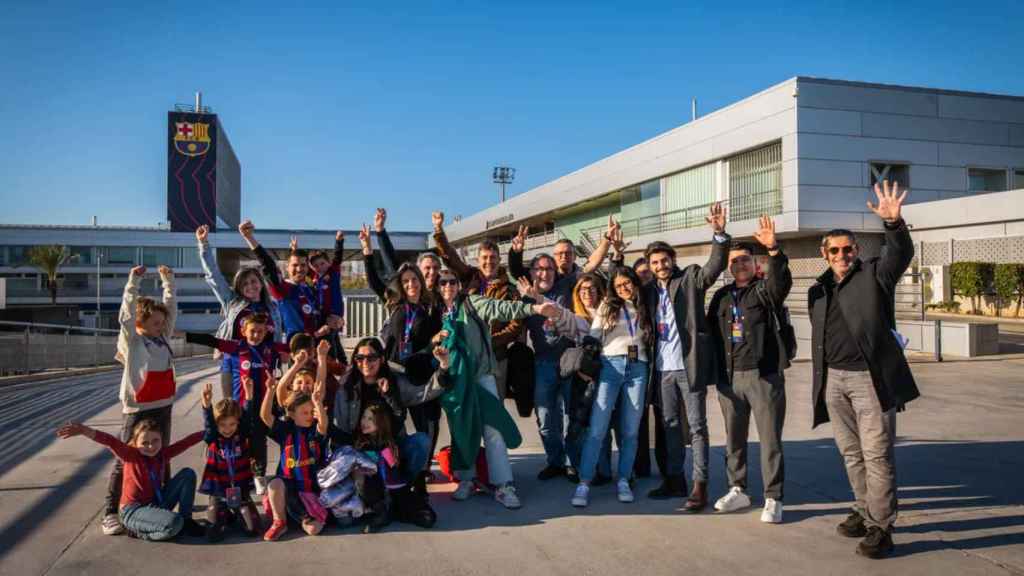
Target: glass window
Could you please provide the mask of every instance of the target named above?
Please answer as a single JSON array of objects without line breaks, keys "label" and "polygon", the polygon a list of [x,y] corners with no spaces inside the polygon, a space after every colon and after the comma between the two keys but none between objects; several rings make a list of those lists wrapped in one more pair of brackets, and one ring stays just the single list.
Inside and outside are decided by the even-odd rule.
[{"label": "glass window", "polygon": [[8,246],[8,266],[20,266],[26,264],[28,259],[28,252],[31,247],[25,246]]},{"label": "glass window", "polygon": [[666,229],[695,227],[704,225],[708,206],[714,201],[717,178],[716,164],[712,163],[689,169],[665,178],[665,209]]},{"label": "glass window", "polygon": [[162,265],[173,267],[177,267],[177,248],[155,247],[143,247],[143,265],[149,267],[154,267]]},{"label": "glass window", "polygon": [[968,190],[971,192],[992,192],[1005,191],[1007,188],[1007,175],[1006,170],[996,169],[968,168]]},{"label": "glass window", "polygon": [[729,188],[729,221],[753,220],[762,214],[776,215],[782,212],[781,159],[781,142],[772,144],[728,158]]},{"label": "glass window", "polygon": [[69,249],[70,256],[66,265],[73,266],[79,266],[95,264],[93,257],[93,248],[86,246],[71,246]]},{"label": "glass window", "polygon": [[185,268],[200,268],[201,266],[198,251],[194,249],[186,249],[182,251],[180,267]]},{"label": "glass window", "polygon": [[136,262],[136,247],[107,247],[103,249],[104,259],[102,263],[106,265],[134,265]]},{"label": "glass window", "polygon": [[909,188],[909,166],[905,164],[877,163],[870,164],[870,185],[873,187],[876,183],[887,180],[899,184],[900,188],[905,189]]},{"label": "glass window", "polygon": [[1024,189],[1024,169],[1019,168],[1015,170],[1014,183],[1014,189]]}]

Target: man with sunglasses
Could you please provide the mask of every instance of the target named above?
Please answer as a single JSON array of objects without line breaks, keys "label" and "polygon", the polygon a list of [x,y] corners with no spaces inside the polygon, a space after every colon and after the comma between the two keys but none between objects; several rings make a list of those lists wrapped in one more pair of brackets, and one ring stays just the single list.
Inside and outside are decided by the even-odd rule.
[{"label": "man with sunglasses", "polygon": [[[492,240],[485,240],[480,245],[477,260],[477,266],[471,266],[465,263],[450,244],[443,229],[444,216],[443,212],[433,212],[432,217],[435,243],[442,261],[458,278],[467,294],[474,294],[497,300],[516,301],[520,299],[520,295],[515,285],[510,280],[505,267],[501,264],[499,247]],[[504,399],[506,395],[507,381],[507,352],[510,345],[521,338],[524,326],[523,321],[515,320],[510,322],[494,321],[490,323],[491,337],[497,363],[495,375],[499,397]]]},{"label": "man with sunglasses", "polygon": [[808,291],[808,306],[812,327],[813,386],[813,426],[831,420],[837,446],[842,456],[856,501],[849,517],[836,527],[839,534],[849,537],[863,537],[856,552],[871,558],[881,558],[893,551],[892,527],[897,515],[894,451],[896,410],[919,395],[895,327],[894,296],[896,286],[914,256],[913,242],[900,210],[908,192],[900,194],[898,184],[886,181],[873,187],[878,203],[867,202],[867,207],[884,220],[885,246],[881,256],[861,261],[855,235],[849,230],[831,230],[822,239],[821,252],[829,268]]},{"label": "man with sunglasses", "polygon": [[707,323],[717,355],[717,390],[726,430],[726,468],[730,490],[715,503],[714,508],[720,512],[740,511],[752,505],[747,492],[747,452],[750,417],[754,416],[760,443],[760,457],[765,499],[761,522],[780,523],[782,519],[784,468],[781,439],[786,407],[784,371],[790,364],[779,325],[783,304],[793,285],[787,258],[776,241],[774,221],[768,216],[762,215],[754,237],[768,252],[768,272],[764,279],[758,279],[752,246],[742,243],[734,244],[728,253],[729,269],[734,281],[719,289],[712,298],[707,314]]}]

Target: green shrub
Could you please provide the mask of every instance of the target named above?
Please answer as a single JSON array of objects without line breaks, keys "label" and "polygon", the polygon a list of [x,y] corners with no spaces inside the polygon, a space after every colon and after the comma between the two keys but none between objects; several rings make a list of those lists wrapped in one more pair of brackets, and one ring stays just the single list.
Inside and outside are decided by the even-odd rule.
[{"label": "green shrub", "polygon": [[948,301],[943,301],[931,304],[928,305],[928,309],[937,310],[950,313],[959,313],[960,302],[953,300]]},{"label": "green shrub", "polygon": [[980,297],[991,290],[994,273],[994,267],[993,263],[975,262],[955,262],[950,267],[950,272],[952,287],[955,293],[971,299],[973,312],[978,313],[980,306]]}]

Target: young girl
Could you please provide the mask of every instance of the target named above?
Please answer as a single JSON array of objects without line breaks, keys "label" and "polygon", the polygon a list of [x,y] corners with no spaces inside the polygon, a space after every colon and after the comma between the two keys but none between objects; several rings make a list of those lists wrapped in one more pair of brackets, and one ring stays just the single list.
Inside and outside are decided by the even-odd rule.
[{"label": "young girl", "polygon": [[[119,512],[120,522],[132,535],[145,540],[159,541],[173,539],[183,528],[188,535],[198,537],[203,535],[204,529],[191,518],[196,480],[195,472],[189,468],[180,469],[168,482],[164,482],[165,472],[170,469],[170,459],[184,452],[203,439],[203,432],[196,432],[166,447],[163,442],[164,435],[159,423],[152,419],[142,419],[133,426],[127,444],[112,436],[79,423],[67,423],[56,432],[62,440],[81,435],[108,447],[123,464],[123,487],[120,491]],[[179,513],[172,512],[176,506]]]},{"label": "young girl", "polygon": [[268,493],[264,499],[264,508],[274,521],[264,535],[264,540],[271,541],[279,539],[287,530],[287,515],[301,523],[303,530],[310,535],[320,534],[327,517],[327,512],[316,498],[319,490],[316,474],[324,461],[328,423],[323,404],[323,385],[318,382],[312,395],[302,392],[294,392],[285,405],[285,419],[275,419],[273,415],[277,383],[273,378],[268,378],[267,387],[261,408],[261,417],[266,426],[270,428],[270,435],[281,448],[277,476],[268,483]]},{"label": "young girl", "polygon": [[205,466],[199,492],[208,495],[210,500],[207,515],[211,524],[207,530],[207,539],[215,543],[223,538],[225,529],[236,517],[240,516],[247,535],[256,535],[260,527],[260,520],[255,506],[251,501],[250,492],[254,487],[251,453],[251,420],[249,416],[254,385],[253,381],[247,378],[243,383],[247,399],[244,410],[234,399],[223,399],[212,405],[212,383],[206,383],[202,395],[205,430],[204,441],[208,443]]},{"label": "young girl", "polygon": [[403,487],[405,483],[401,481],[399,469],[399,453],[392,431],[392,417],[390,409],[380,404],[370,404],[363,412],[353,447],[362,452],[378,464],[377,473],[370,475],[357,473],[355,478],[356,490],[367,511],[374,513],[365,529],[366,533],[375,531],[389,522],[387,491]]},{"label": "young girl", "polygon": [[[132,267],[125,289],[119,315],[120,328],[115,357],[124,367],[120,390],[123,414],[121,440],[128,442],[137,423],[145,419],[157,421],[163,444],[169,444],[171,421],[171,407],[174,400],[176,389],[172,352],[168,340],[174,330],[177,312],[173,270],[160,265],[159,274],[163,289],[162,302],[139,295],[140,286],[147,269],[143,266]],[[106,499],[106,512],[102,521],[102,532],[107,535],[121,534],[125,531],[119,519],[118,504],[121,499],[122,475],[122,461],[117,459],[110,474]]]}]

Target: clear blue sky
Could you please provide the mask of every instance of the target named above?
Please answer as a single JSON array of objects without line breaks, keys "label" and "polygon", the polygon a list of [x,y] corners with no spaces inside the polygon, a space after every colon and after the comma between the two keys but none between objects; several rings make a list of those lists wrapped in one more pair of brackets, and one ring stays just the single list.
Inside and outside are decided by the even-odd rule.
[{"label": "clear blue sky", "polygon": [[468,215],[496,202],[490,169],[501,162],[519,169],[512,193],[522,192],[687,121],[693,95],[705,114],[795,75],[802,75],[1024,95],[1024,9],[1019,2],[810,2],[801,7],[789,2],[725,3],[528,2],[288,3],[227,3],[10,2],[0,7],[0,114],[5,128],[0,143],[0,223],[87,223],[95,213],[103,224],[153,224],[166,218],[166,112],[177,102],[189,102],[197,88],[223,120],[243,169],[243,214],[265,228],[350,228],[370,220],[374,206],[389,207],[391,229],[428,229],[431,209]]}]

